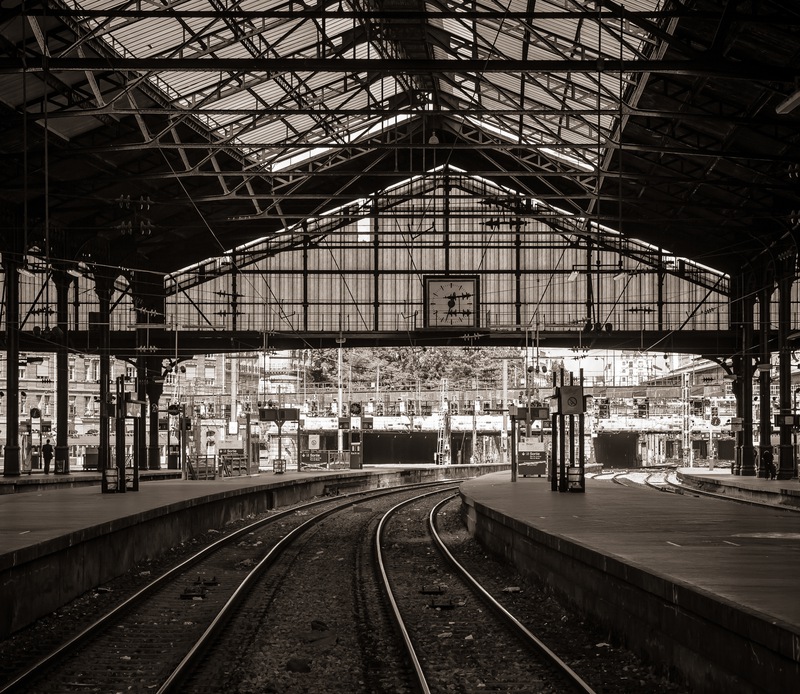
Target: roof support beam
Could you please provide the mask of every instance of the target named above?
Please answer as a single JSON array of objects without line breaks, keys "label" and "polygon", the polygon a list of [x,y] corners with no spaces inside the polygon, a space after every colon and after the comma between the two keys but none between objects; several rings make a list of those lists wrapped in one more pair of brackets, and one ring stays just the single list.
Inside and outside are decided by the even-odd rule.
[{"label": "roof support beam", "polygon": [[745,63],[713,57],[688,60],[573,60],[461,59],[457,60],[381,59],[330,59],[267,57],[241,58],[99,58],[28,56],[25,60],[13,57],[0,59],[0,74],[73,71],[105,73],[109,71],[152,72],[207,72],[328,73],[376,73],[396,75],[465,72],[480,74],[497,73],[620,73],[654,73],[738,80],[794,83],[798,70],[792,67],[750,61]]}]

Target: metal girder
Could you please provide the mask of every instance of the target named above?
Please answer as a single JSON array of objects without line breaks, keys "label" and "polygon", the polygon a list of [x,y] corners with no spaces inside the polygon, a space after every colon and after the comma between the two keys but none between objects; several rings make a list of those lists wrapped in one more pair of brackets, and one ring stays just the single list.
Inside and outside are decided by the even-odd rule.
[{"label": "metal girder", "polygon": [[598,73],[621,74],[654,73],[748,81],[757,80],[792,83],[798,74],[797,68],[752,61],[745,63],[713,57],[688,60],[619,60],[609,59],[587,60],[497,60],[447,59],[443,60],[385,59],[332,59],[268,57],[239,58],[98,58],[30,56],[25,58],[0,58],[0,74],[51,73],[74,71],[89,72],[237,72],[246,73],[261,72],[278,74],[296,72],[413,75],[454,72],[482,74],[499,73]]},{"label": "metal girder", "polygon": [[[526,346],[531,340],[527,329],[509,329],[464,331],[439,329],[433,330],[349,332],[327,331],[282,332],[278,331],[261,332],[229,330],[207,331],[162,329],[156,332],[151,325],[148,348],[138,345],[136,331],[110,331],[110,351],[116,358],[129,359],[144,355],[175,357],[182,358],[211,353],[233,353],[271,349],[312,349],[335,348],[344,342],[347,347],[405,346],[410,343],[422,346]],[[676,353],[697,354],[728,358],[736,353],[738,346],[735,331],[622,331],[600,332],[545,330],[538,331],[538,341],[544,348],[563,348],[641,350],[656,349]],[[69,347],[82,353],[99,353],[101,349],[99,334],[71,329],[69,333]],[[50,351],[50,344],[25,330],[20,336],[20,349],[27,352]]]},{"label": "metal girder", "polygon": [[[215,9],[200,9],[196,7],[162,7],[148,5],[145,9],[112,5],[101,9],[60,7],[56,9],[44,0],[28,0],[24,9],[27,15],[45,17],[56,15],[63,18],[88,19],[126,18],[135,19],[161,18],[172,19],[225,19],[229,20],[284,19],[288,20],[317,19],[352,19],[361,20],[366,18],[387,19],[441,19],[445,18],[479,20],[485,18],[529,21],[559,19],[626,19],[651,31],[655,20],[690,17],[700,20],[718,20],[719,13],[675,5],[659,9],[633,10],[613,0],[599,0],[600,11],[578,7],[553,10],[531,9],[521,12],[486,4],[477,9],[472,9],[472,4],[452,8],[441,6],[421,9],[412,7],[374,7],[368,11],[347,9],[343,6],[316,7],[294,6],[288,9],[266,7],[258,10],[238,7]],[[786,15],[779,12],[765,14],[738,7],[730,12],[731,22],[785,25]],[[20,12],[18,8],[2,10],[0,19],[7,20]]]}]

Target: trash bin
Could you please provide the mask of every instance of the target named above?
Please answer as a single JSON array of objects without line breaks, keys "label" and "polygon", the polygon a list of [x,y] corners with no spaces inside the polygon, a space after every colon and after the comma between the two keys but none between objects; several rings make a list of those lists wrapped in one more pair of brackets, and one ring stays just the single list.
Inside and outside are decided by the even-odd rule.
[{"label": "trash bin", "polygon": [[180,448],[179,445],[168,445],[167,464],[167,468],[173,470],[179,469]]},{"label": "trash bin", "polygon": [[97,470],[98,466],[99,456],[98,447],[94,446],[87,446],[85,452],[83,470]]},{"label": "trash bin", "polygon": [[567,472],[568,489],[571,490],[579,491],[583,489],[581,482],[581,469],[577,466],[569,466]]},{"label": "trash bin", "polygon": [[118,471],[116,467],[107,468],[104,472],[106,483],[106,489],[110,492],[114,492],[118,491]]}]

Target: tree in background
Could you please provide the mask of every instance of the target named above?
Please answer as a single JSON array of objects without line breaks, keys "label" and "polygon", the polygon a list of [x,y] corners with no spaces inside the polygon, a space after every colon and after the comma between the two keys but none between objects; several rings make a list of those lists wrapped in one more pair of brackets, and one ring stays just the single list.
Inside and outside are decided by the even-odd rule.
[{"label": "tree in background", "polygon": [[[437,391],[444,377],[454,386],[458,384],[470,386],[476,383],[500,388],[502,381],[502,361],[520,362],[524,353],[520,348],[442,347],[409,346],[405,347],[344,349],[342,355],[344,381],[356,387],[366,389],[375,388],[379,379],[380,387]],[[334,349],[312,350],[309,360],[306,375],[310,383],[336,385],[338,381],[338,350]]]}]

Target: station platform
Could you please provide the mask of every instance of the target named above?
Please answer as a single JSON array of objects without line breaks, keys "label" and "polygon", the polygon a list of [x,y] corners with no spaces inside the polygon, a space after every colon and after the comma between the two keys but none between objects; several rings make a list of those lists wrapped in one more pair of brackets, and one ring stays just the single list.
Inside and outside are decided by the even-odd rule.
[{"label": "station platform", "polygon": [[644,658],[679,673],[679,677],[696,692],[796,692],[800,683],[800,598],[797,579],[800,574],[800,513],[785,509],[787,500],[800,495],[800,482],[734,477],[727,471],[716,472],[692,468],[675,471],[686,483],[733,489],[768,500],[769,506],[746,504],[689,493],[667,493],[614,476],[587,478],[585,493],[553,492],[545,478],[512,478],[508,472],[497,472],[463,482],[460,490],[469,529],[484,546],[513,562],[523,575],[549,586],[583,613],[593,617]]},{"label": "station platform", "polygon": [[754,477],[733,476],[727,471],[693,467],[675,470],[676,480],[686,487],[700,492],[719,495],[739,501],[750,503],[767,505],[800,511],[800,479],[772,480]]}]

